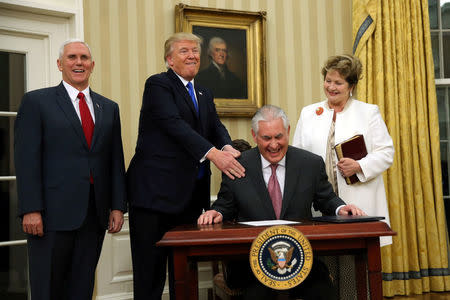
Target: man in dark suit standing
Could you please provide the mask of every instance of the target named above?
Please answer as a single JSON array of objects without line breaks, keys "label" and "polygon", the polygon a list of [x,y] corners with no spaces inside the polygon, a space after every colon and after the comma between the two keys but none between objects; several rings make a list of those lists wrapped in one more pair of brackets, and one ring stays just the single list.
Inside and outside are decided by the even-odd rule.
[{"label": "man in dark suit standing", "polygon": [[118,104],[92,91],[89,87],[89,77],[95,65],[88,45],[79,39],[67,40],[61,47],[57,64],[63,80],[58,86],[31,91],[24,95],[15,123],[15,163],[19,202],[19,214],[22,218],[23,230],[27,234],[31,296],[33,300],[88,299],[92,298],[96,268],[106,229],[111,233],[120,232],[123,222],[123,214],[126,210],[126,201],[125,174]]},{"label": "man in dark suit standing", "polygon": [[232,179],[244,176],[244,169],[235,159],[241,153],[231,147],[231,139],[226,129],[219,120],[210,91],[194,83],[194,78],[198,71],[200,63],[200,38],[190,33],[176,33],[165,42],[165,61],[169,71],[151,76],[146,82],[144,91],[139,123],[139,132],[135,154],[127,172],[128,198],[130,202],[130,236],[133,264],[134,300],[161,299],[166,275],[167,250],[155,246],[167,230],[178,224],[195,222],[199,214],[210,206],[210,161]]},{"label": "man in dark suit standing", "polygon": [[211,61],[210,65],[206,68],[200,71],[196,79],[198,83],[212,90],[214,97],[219,98],[238,98],[243,99],[247,98],[247,91],[246,84],[231,71],[228,69],[227,62],[229,56],[226,41],[219,37],[212,37],[209,43],[208,56]]},{"label": "man in dark suit standing", "polygon": [[[282,109],[275,106],[267,105],[257,111],[252,120],[252,134],[257,147],[244,152],[239,160],[246,170],[246,177],[231,181],[224,176],[217,199],[210,210],[202,214],[198,219],[198,224],[209,224],[221,222],[225,220],[250,221],[282,219],[283,220],[294,220],[311,218],[311,206],[329,215],[345,215],[349,214],[358,215],[366,214],[354,205],[348,205],[335,194],[327,178],[323,161],[321,157],[307,151],[288,146],[290,126],[286,115]],[[307,280],[291,293],[296,297],[301,296],[302,299],[336,299],[326,266],[314,261],[312,270]],[[245,299],[273,299],[275,291],[265,287],[257,281],[253,275],[249,275],[250,269],[247,263],[241,262],[237,265],[229,264],[229,282],[238,282],[244,289]],[[230,278],[234,275],[240,279]]]}]

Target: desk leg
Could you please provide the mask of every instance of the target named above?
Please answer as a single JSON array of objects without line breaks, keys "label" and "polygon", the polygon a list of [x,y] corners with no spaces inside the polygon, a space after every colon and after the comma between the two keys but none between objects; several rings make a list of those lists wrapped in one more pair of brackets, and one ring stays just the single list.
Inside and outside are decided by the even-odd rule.
[{"label": "desk leg", "polygon": [[376,238],[372,238],[367,240],[368,245],[367,249],[368,253],[367,252],[368,258],[368,271],[370,294],[371,300],[382,300],[383,295],[382,294],[382,286],[381,259],[379,239],[378,237]]},{"label": "desk leg", "polygon": [[190,299],[197,300],[198,298],[198,280],[197,263],[194,261],[189,261],[185,249],[180,249],[176,248],[173,253],[174,271],[174,282],[175,296],[177,300],[186,300]]},{"label": "desk leg", "polygon": [[363,300],[367,299],[367,270],[366,266],[367,262],[366,255],[365,253],[360,253],[362,254],[355,255],[355,273],[356,277],[357,299],[359,300]]}]

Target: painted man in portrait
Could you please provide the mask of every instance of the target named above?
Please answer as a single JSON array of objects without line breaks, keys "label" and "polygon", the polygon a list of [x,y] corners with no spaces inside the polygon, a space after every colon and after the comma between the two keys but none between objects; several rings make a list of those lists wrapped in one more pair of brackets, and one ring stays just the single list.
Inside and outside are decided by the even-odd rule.
[{"label": "painted man in portrait", "polygon": [[215,98],[239,98],[243,99],[247,98],[247,92],[241,79],[228,68],[227,64],[227,60],[229,56],[226,41],[219,37],[214,37],[210,39],[208,49],[208,56],[211,62],[209,66],[198,73],[197,77],[195,79],[197,83],[211,89]]}]

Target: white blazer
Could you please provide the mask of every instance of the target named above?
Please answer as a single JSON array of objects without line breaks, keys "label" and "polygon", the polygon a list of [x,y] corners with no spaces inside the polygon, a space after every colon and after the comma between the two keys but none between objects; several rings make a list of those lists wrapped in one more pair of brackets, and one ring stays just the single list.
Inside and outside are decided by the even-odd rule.
[{"label": "white blazer", "polygon": [[[336,113],[335,130],[335,145],[357,134],[363,134],[368,154],[369,155],[358,161],[363,171],[356,174],[361,182],[351,185],[347,185],[343,176],[338,172],[337,179],[339,196],[348,204],[353,204],[364,210],[369,215],[384,216],[386,224],[390,224],[387,202],[382,173],[391,166],[394,156],[393,142],[382,118],[377,105],[369,104],[353,99],[349,99],[342,112]],[[327,141],[334,111],[330,109],[327,100],[304,107],[301,112],[294,135],[293,146],[308,150],[321,156],[325,160]],[[392,243],[392,237],[381,237],[381,247]]]}]

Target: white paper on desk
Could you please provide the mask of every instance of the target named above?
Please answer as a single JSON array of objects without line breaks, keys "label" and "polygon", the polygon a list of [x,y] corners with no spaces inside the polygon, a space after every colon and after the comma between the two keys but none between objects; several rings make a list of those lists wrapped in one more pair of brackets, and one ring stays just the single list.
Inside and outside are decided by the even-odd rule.
[{"label": "white paper on desk", "polygon": [[240,222],[237,223],[247,225],[254,226],[269,226],[282,225],[295,224],[299,224],[300,222],[284,220],[264,220],[262,221],[258,221]]}]

